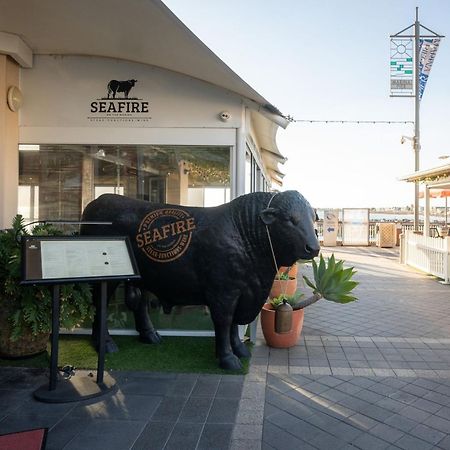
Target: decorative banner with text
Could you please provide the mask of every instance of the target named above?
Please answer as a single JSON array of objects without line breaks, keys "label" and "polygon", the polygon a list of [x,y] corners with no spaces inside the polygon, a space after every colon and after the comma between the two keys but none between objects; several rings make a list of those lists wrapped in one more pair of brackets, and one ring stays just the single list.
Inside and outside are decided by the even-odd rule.
[{"label": "decorative banner with text", "polygon": [[391,95],[400,96],[411,96],[414,94],[413,75],[413,65],[414,43],[412,38],[391,38],[390,51],[390,87]]},{"label": "decorative banner with text", "polygon": [[432,65],[436,56],[437,52],[440,42],[440,38],[433,38],[427,39],[421,38],[420,41],[419,79],[419,99],[422,99],[423,94],[431,69]]}]

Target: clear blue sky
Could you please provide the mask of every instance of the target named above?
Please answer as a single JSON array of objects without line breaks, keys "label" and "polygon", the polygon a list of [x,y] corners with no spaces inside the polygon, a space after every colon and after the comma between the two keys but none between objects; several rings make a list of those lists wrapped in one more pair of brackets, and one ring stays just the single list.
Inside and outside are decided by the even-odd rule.
[{"label": "clear blue sky", "polygon": [[[419,6],[419,19],[421,23],[439,34],[447,36],[441,43],[421,104],[421,139],[420,170],[450,162],[437,159],[441,155],[450,155],[450,0],[243,0],[164,0],[165,4],[214,52],[241,77],[281,111],[297,119],[378,120],[414,120],[414,104],[411,98],[390,98],[389,93],[389,36],[412,24],[415,19],[415,7]],[[283,189],[296,189],[303,193],[315,207],[356,207],[405,206],[414,202],[414,187],[397,179],[414,171],[414,155],[410,143],[400,144],[401,135],[413,136],[413,125],[358,125],[293,123],[278,133],[279,149],[289,160],[281,169],[286,172]],[[438,205],[441,200],[433,200],[432,205]]]}]

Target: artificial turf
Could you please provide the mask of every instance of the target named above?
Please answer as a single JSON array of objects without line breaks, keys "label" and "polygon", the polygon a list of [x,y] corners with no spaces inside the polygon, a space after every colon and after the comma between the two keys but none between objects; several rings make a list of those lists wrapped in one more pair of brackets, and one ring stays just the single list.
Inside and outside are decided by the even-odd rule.
[{"label": "artificial turf", "polygon": [[[242,359],[243,369],[237,372],[226,371],[219,368],[215,356],[214,337],[174,337],[164,336],[161,343],[157,345],[151,345],[140,343],[136,336],[114,336],[114,340],[119,348],[118,352],[105,355],[105,369],[162,372],[218,373],[227,374],[243,374],[248,373],[249,359]],[[70,365],[80,369],[97,369],[97,355],[91,343],[89,336],[59,336],[59,346],[58,367]],[[0,359],[0,366],[39,367],[49,367],[50,349],[49,346],[46,353],[31,358],[16,360]]]}]

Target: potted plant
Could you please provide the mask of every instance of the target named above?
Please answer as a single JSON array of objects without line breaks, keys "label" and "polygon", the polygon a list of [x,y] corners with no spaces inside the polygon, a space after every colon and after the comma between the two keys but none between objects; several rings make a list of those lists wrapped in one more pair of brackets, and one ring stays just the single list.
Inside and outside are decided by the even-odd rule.
[{"label": "potted plant", "polygon": [[296,275],[291,275],[291,267],[282,267],[278,271],[272,286],[269,296],[270,299],[278,297],[281,295],[285,295],[290,296],[294,295],[297,289],[297,280]]},{"label": "potted plant", "polygon": [[[348,268],[344,268],[344,260],[336,261],[333,253],[327,262],[320,254],[319,265],[314,259],[312,262],[314,279],[312,282],[308,277],[302,276],[306,283],[313,290],[312,295],[305,299],[300,299],[303,294],[290,296],[282,294],[269,300],[263,307],[261,314],[261,327],[268,346],[279,348],[287,348],[293,346],[297,343],[299,337],[302,329],[304,317],[304,308],[323,298],[327,300],[339,303],[348,303],[358,299],[349,293],[359,284],[351,278],[356,273],[352,267]],[[275,324],[277,309],[284,302],[288,302],[292,307],[292,324],[291,328],[288,332],[278,333],[275,330]]]},{"label": "potted plant", "polygon": [[[304,317],[304,309],[299,307],[301,298],[303,294],[298,293],[294,295],[279,294],[280,295],[271,299],[266,303],[263,306],[261,313],[261,326],[266,343],[271,347],[280,348],[288,348],[294,346],[297,342],[302,329]],[[286,301],[292,308],[292,324],[289,331],[281,333],[277,332],[275,325],[277,310]]]},{"label": "potted plant", "polygon": [[[18,215],[13,219],[12,228],[0,231],[0,356],[11,358],[29,356],[45,351],[49,335],[51,331],[51,310],[52,300],[50,290],[44,286],[21,286],[21,250],[20,237],[31,233],[26,230],[22,216]],[[89,287],[85,284],[68,284],[61,286],[60,294],[61,301],[60,324],[63,328],[73,328],[92,315],[93,309]],[[43,236],[61,234],[57,229],[49,225],[38,225],[33,228],[31,234]]]},{"label": "potted plant", "polygon": [[278,271],[277,276],[280,276],[287,273],[289,277],[293,278],[297,278],[298,272],[298,264],[296,263],[291,266],[281,266]]}]

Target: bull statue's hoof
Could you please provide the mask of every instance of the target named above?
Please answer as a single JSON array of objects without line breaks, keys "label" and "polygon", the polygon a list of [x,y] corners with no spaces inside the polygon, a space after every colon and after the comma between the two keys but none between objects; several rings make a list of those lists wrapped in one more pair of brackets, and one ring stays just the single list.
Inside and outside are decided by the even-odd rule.
[{"label": "bull statue's hoof", "polygon": [[150,331],[152,332],[141,333],[139,336],[139,341],[146,344],[157,344],[161,343],[162,339],[161,337],[157,331]]},{"label": "bull statue's hoof", "polygon": [[[108,334],[105,340],[105,353],[114,353],[119,351],[119,349],[109,334]],[[92,338],[92,342],[94,347],[98,354],[99,350],[99,340],[97,336],[93,334]]]},{"label": "bull statue's hoof", "polygon": [[242,369],[242,364],[238,357],[233,354],[231,354],[227,356],[219,359],[219,367],[225,370],[229,370],[238,371]]},{"label": "bull statue's hoof", "polygon": [[241,342],[239,345],[233,348],[233,353],[239,358],[247,358],[251,357],[251,353],[247,346],[243,343]]},{"label": "bull statue's hoof", "polygon": [[112,340],[107,340],[105,344],[105,352],[108,353],[115,353],[119,351],[119,349],[113,340],[111,339]]}]

